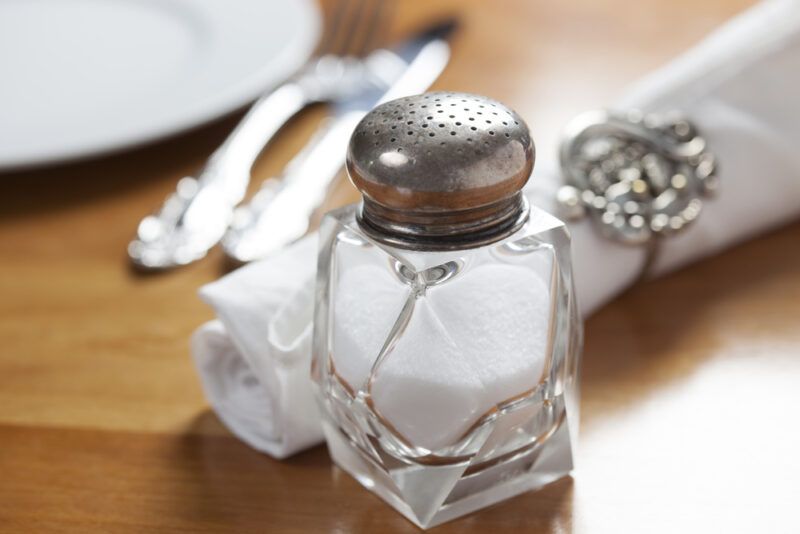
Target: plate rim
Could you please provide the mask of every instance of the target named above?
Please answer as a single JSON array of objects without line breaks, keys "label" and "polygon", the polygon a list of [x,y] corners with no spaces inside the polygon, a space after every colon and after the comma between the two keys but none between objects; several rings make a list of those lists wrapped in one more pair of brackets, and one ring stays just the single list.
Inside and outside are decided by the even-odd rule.
[{"label": "plate rim", "polygon": [[233,84],[207,98],[198,100],[199,103],[171,121],[156,123],[98,141],[60,149],[44,148],[31,151],[22,156],[0,155],[0,173],[5,173],[43,168],[106,156],[141,147],[199,128],[249,105],[267,91],[283,82],[310,58],[319,39],[322,22],[322,15],[319,8],[313,0],[292,0],[289,4],[299,11],[307,31],[299,31],[294,33],[289,44],[274,57]]}]

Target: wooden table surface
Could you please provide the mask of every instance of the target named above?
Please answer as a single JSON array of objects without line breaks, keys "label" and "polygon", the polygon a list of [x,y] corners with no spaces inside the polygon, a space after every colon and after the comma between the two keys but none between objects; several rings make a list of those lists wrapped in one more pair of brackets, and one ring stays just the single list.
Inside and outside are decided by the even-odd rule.
[{"label": "wooden table surface", "polygon": [[[127,267],[125,249],[140,217],[162,201],[179,177],[195,169],[236,122],[238,114],[173,139],[111,157],[0,177],[0,532],[415,532],[415,528],[331,464],[322,445],[281,463],[253,451],[232,437],[207,407],[190,361],[187,340],[192,330],[213,315],[196,297],[197,288],[225,271],[218,251],[197,265],[157,276],[140,276]],[[587,320],[582,393],[582,431],[575,476],[438,528],[435,532],[800,532],[800,428],[800,225],[795,224],[676,274],[631,291]],[[441,2],[400,1],[392,36],[399,36],[433,18],[455,10],[465,23],[454,41],[453,61],[435,87],[488,94],[506,102],[528,119],[542,154],[552,152],[559,127],[576,112],[608,103],[629,83],[688,47],[717,25],[749,5],[751,0],[629,0],[554,2],[544,0]],[[323,111],[318,109],[296,121],[267,152],[254,173],[260,179],[275,173],[313,130]],[[340,186],[330,204],[355,199],[349,185]]]}]

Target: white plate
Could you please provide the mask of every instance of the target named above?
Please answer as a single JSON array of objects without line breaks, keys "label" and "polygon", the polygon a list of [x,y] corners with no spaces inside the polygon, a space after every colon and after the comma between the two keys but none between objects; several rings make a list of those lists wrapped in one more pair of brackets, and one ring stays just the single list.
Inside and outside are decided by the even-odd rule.
[{"label": "white plate", "polygon": [[10,169],[104,153],[159,138],[199,124],[242,106],[301,66],[313,50],[320,29],[320,17],[310,0],[0,0],[0,168]]}]

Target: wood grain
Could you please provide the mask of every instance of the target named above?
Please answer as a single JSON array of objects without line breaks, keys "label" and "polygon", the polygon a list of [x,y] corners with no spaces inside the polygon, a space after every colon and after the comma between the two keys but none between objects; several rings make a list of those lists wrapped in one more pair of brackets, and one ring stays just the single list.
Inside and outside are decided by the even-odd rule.
[{"label": "wood grain", "polygon": [[[195,170],[238,119],[238,114],[174,139],[101,159],[0,177],[0,532],[414,532],[415,528],[331,465],[322,446],[281,463],[254,452],[231,436],[207,408],[188,356],[188,334],[212,314],[196,297],[196,288],[227,270],[218,251],[197,265],[162,275],[142,276],[127,268],[124,251],[139,218],[163,199],[178,178]],[[434,532],[799,532],[800,474],[800,387],[800,225],[794,225],[676,274],[633,290],[588,320],[582,391],[582,431],[576,476],[441,527]],[[630,82],[691,45],[719,23],[751,4],[750,0],[558,2],[540,0],[440,2],[398,1],[396,23],[389,35],[396,38],[445,13],[458,12],[464,27],[455,39],[453,60],[435,88],[484,93],[507,103],[529,121],[541,155],[553,150],[559,126],[576,112],[610,102]],[[275,174],[313,131],[324,110],[318,108],[295,122],[266,152],[255,171],[257,180]],[[343,182],[330,198],[330,206],[354,199],[352,189]]]}]

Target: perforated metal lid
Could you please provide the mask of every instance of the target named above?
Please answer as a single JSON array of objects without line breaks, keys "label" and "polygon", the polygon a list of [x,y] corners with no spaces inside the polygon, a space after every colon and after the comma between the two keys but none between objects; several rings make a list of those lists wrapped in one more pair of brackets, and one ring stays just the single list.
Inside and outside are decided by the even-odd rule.
[{"label": "perforated metal lid", "polygon": [[353,183],[361,192],[364,200],[359,221],[364,229],[377,239],[401,246],[424,249],[469,247],[497,240],[519,228],[527,218],[527,205],[521,192],[531,173],[534,161],[534,146],[526,124],[516,113],[500,103],[485,97],[462,93],[434,92],[391,101],[375,108],[357,126],[351,138],[347,156],[347,169]]}]

